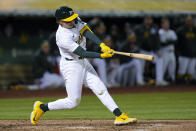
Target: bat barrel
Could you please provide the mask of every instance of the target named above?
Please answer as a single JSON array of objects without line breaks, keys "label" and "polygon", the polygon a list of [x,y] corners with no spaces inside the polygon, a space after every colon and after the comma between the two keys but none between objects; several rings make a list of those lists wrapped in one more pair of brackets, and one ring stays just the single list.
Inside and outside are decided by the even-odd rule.
[{"label": "bat barrel", "polygon": [[135,58],[142,59],[150,61],[153,61],[154,60],[154,56],[150,55],[143,54],[131,53],[130,52],[130,56]]},{"label": "bat barrel", "polygon": [[127,56],[131,57],[145,60],[152,61],[154,60],[154,56],[150,55],[143,54],[135,53],[128,53],[124,52],[114,51],[113,53],[115,54]]}]

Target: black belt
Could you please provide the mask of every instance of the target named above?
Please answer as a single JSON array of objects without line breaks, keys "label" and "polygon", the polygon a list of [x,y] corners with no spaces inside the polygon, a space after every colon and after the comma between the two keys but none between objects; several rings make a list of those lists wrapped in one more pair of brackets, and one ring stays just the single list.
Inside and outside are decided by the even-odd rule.
[{"label": "black belt", "polygon": [[[68,61],[71,61],[75,59],[64,58]],[[79,60],[80,58],[80,60],[85,58],[83,57],[78,57]]]}]

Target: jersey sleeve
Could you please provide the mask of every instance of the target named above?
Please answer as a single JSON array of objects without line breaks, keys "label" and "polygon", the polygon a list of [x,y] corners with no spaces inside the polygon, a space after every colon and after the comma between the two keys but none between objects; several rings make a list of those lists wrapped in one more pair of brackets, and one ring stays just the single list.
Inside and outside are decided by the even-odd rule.
[{"label": "jersey sleeve", "polygon": [[70,34],[63,32],[60,33],[62,34],[57,35],[56,39],[59,47],[63,48],[69,51],[70,52],[74,52],[75,49],[79,46],[73,39],[73,35],[71,32]]},{"label": "jersey sleeve", "polygon": [[166,42],[166,38],[162,29],[160,29],[159,32],[160,41],[164,43]]},{"label": "jersey sleeve", "polygon": [[176,34],[172,29],[171,31],[171,35],[173,40],[176,41],[178,39]]},{"label": "jersey sleeve", "polygon": [[92,31],[87,24],[88,23],[83,22],[79,17],[77,19],[78,23],[77,21],[78,30],[82,36],[83,34],[86,30],[89,30],[91,33]]}]

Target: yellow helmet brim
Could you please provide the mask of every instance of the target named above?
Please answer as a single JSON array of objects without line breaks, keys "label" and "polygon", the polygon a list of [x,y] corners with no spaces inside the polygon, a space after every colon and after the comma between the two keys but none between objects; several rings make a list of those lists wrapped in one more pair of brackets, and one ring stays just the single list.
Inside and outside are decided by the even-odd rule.
[{"label": "yellow helmet brim", "polygon": [[77,18],[78,16],[78,14],[74,13],[73,15],[65,19],[61,19],[61,21],[63,21],[68,22],[73,20]]}]

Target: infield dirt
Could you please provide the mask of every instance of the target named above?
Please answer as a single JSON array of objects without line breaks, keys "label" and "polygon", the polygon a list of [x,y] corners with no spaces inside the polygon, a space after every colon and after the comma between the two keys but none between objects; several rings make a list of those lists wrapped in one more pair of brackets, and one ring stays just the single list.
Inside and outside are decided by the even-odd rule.
[{"label": "infield dirt", "polygon": [[0,120],[0,130],[6,131],[11,130],[16,130],[20,131],[25,130],[39,130],[54,131],[52,130],[58,131],[67,130],[76,131],[96,130],[119,131],[131,130],[132,131],[195,131],[196,129],[196,120],[140,120],[137,122],[139,123],[122,126],[116,126],[113,124],[113,120],[40,120],[39,124],[35,126],[31,125],[30,120]]}]

